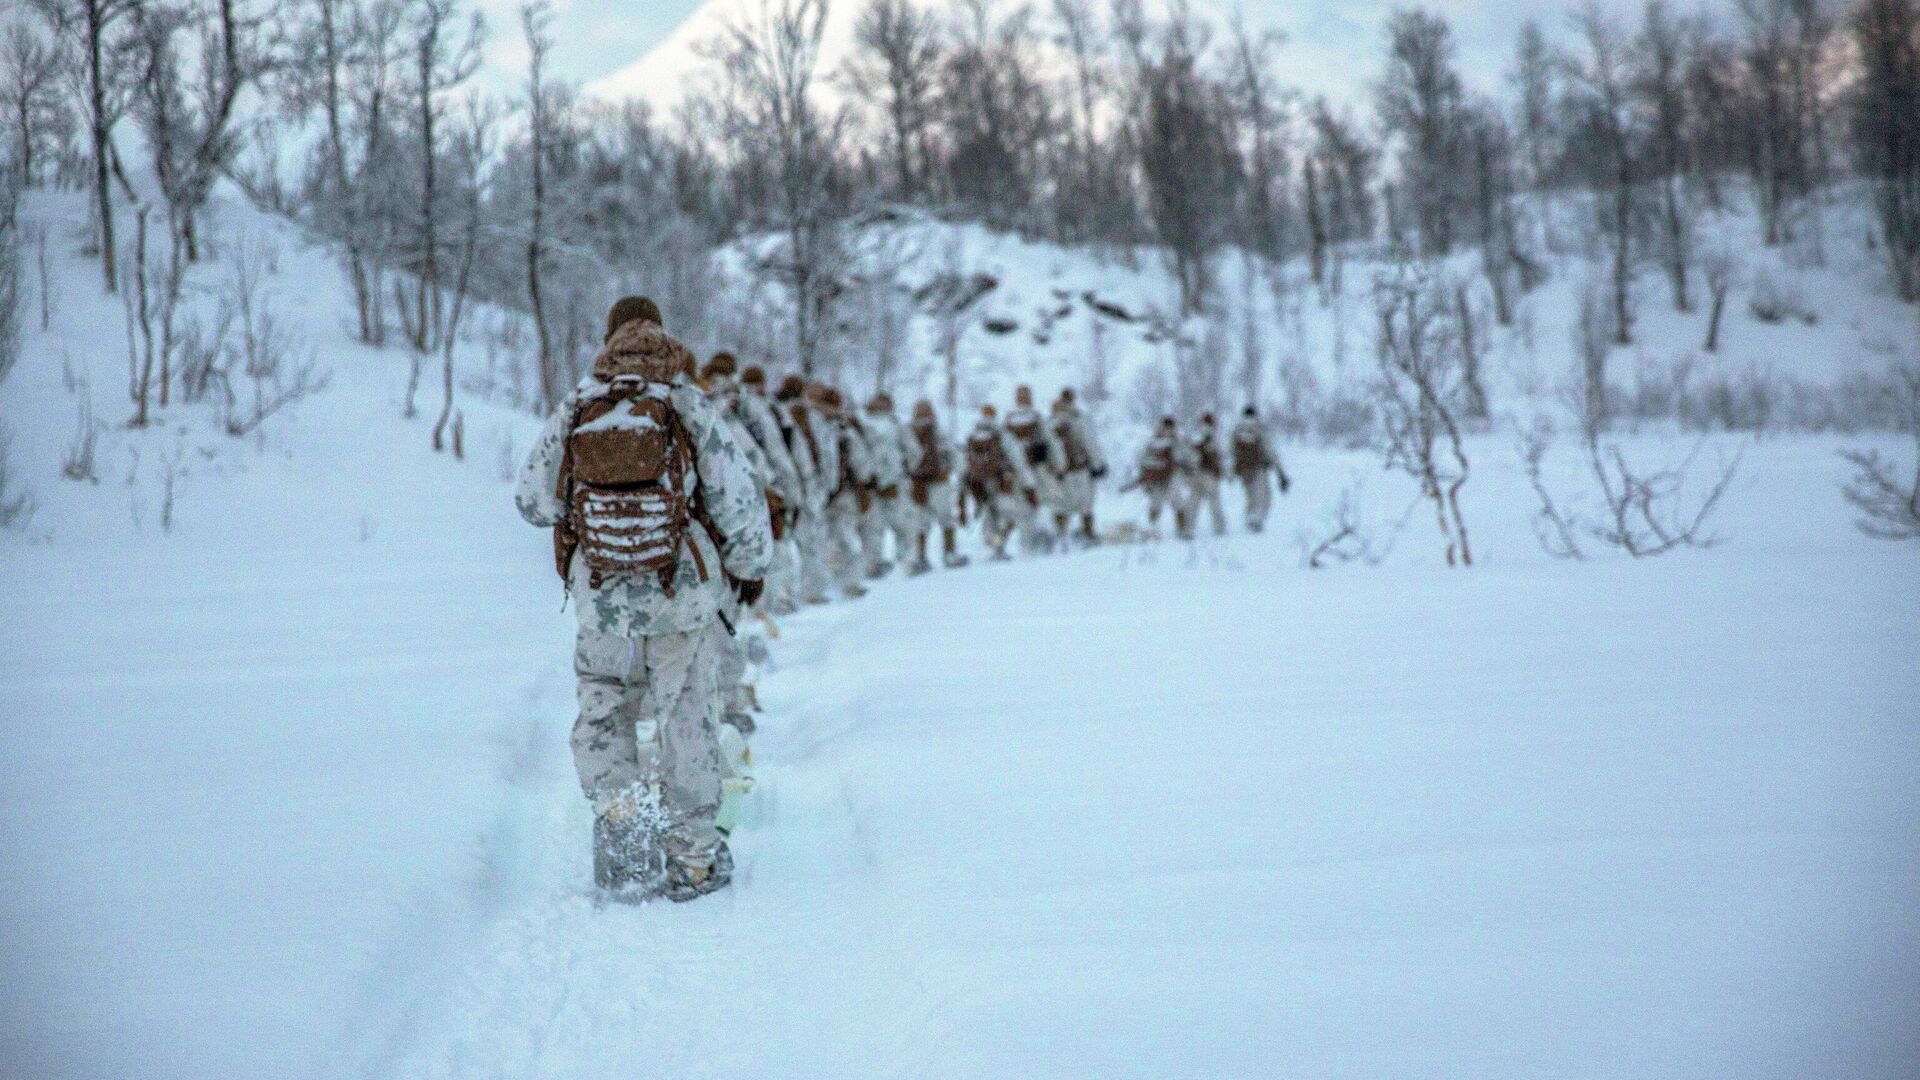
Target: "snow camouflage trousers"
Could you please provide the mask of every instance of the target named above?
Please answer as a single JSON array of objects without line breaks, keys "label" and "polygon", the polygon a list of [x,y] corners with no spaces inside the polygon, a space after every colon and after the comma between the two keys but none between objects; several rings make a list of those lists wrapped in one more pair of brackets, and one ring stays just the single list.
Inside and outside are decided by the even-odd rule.
[{"label": "snow camouflage trousers", "polygon": [[869,572],[873,571],[884,561],[885,539],[889,532],[895,537],[895,558],[902,560],[911,557],[915,538],[919,530],[918,509],[905,494],[892,497],[876,495],[867,513],[862,516],[860,532]]},{"label": "snow camouflage trousers", "polygon": [[1207,512],[1210,526],[1215,535],[1224,534],[1228,528],[1221,496],[1221,478],[1197,472],[1190,481],[1192,487],[1193,523],[1197,529],[1199,522],[1199,512],[1203,507]]},{"label": "snow camouflage trousers", "polygon": [[858,591],[867,563],[861,547],[861,526],[863,515],[858,508],[858,498],[853,492],[841,492],[831,501],[826,512],[827,552],[827,571],[844,592],[853,593]]},{"label": "snow camouflage trousers", "polygon": [[1196,504],[1192,489],[1184,480],[1176,478],[1172,483],[1161,485],[1143,485],[1142,489],[1147,497],[1149,525],[1157,527],[1164,508],[1170,508],[1175,516],[1177,532],[1183,539],[1191,535],[1192,517]]},{"label": "snow camouflage trousers", "polygon": [[1052,505],[1056,512],[1066,514],[1090,514],[1094,508],[1094,487],[1091,471],[1077,470],[1058,478],[1057,485],[1057,499]]},{"label": "snow camouflage trousers", "polygon": [[721,708],[719,678],[725,631],[717,624],[700,630],[629,638],[587,627],[580,628],[576,645],[579,712],[571,742],[580,784],[598,814],[640,785],[657,787],[664,823],[663,841],[670,852],[697,857],[712,852],[720,838],[714,822],[719,807],[724,766],[716,735]]},{"label": "snow camouflage trousers", "polygon": [[1245,474],[1239,477],[1245,489],[1245,513],[1247,528],[1258,532],[1263,526],[1272,505],[1272,481],[1270,471],[1263,469],[1256,473]]}]

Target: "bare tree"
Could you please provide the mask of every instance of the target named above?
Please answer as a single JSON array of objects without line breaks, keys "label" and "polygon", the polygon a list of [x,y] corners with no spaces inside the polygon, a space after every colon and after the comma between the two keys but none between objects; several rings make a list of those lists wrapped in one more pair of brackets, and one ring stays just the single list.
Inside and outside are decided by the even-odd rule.
[{"label": "bare tree", "polygon": [[408,254],[415,277],[411,309],[402,304],[401,312],[408,325],[410,344],[416,353],[428,353],[436,347],[445,328],[441,275],[441,194],[439,168],[443,150],[442,122],[447,108],[447,95],[474,74],[479,64],[485,25],[478,12],[473,12],[463,32],[456,21],[455,0],[410,0],[410,48],[412,69],[407,91],[410,95],[419,181],[414,224],[414,250]]},{"label": "bare tree", "polygon": [[[556,134],[556,93],[548,84],[546,71],[554,41],[549,30],[552,17],[549,5],[543,0],[521,8],[521,21],[529,53],[527,100],[530,192],[529,223],[525,260],[528,305],[533,319],[540,400],[545,409],[555,408],[565,392],[565,385],[556,367],[543,284],[543,270],[546,259],[547,155]],[[434,441],[438,449],[440,425],[436,425]]]},{"label": "bare tree", "polygon": [[125,75],[119,64],[119,23],[139,6],[139,0],[32,0],[60,36],[65,38],[83,59],[76,72],[88,126],[90,158],[89,170],[95,230],[106,290],[114,293],[118,287],[117,258],[110,179],[114,151],[111,141],[112,128],[125,104]]},{"label": "bare tree", "polygon": [[[1544,211],[1544,191],[1560,134],[1557,121],[1558,98],[1557,69],[1553,52],[1536,21],[1529,19],[1522,24],[1518,37],[1514,66],[1508,76],[1515,98],[1514,128],[1518,145],[1518,156],[1524,170],[1524,187],[1541,196]],[[1542,213],[1542,226],[1549,224]]]},{"label": "bare tree", "polygon": [[1388,467],[1412,476],[1435,511],[1449,566],[1471,566],[1473,557],[1458,496],[1470,473],[1461,430],[1454,414],[1464,368],[1459,328],[1451,323],[1449,286],[1430,265],[1405,257],[1379,274],[1374,283],[1374,305],[1379,321],[1378,370],[1372,391],[1381,416],[1380,446]]},{"label": "bare tree", "polygon": [[496,154],[496,110],[483,98],[471,95],[467,100],[462,124],[454,136],[454,159],[460,169],[458,180],[464,193],[464,221],[447,320],[441,343],[443,405],[432,431],[431,447],[439,453],[450,424],[455,458],[461,457],[461,416],[454,411],[454,354],[467,308],[484,223],[483,212],[488,166]]},{"label": "bare tree", "polygon": [[263,241],[241,242],[229,252],[225,298],[232,308],[237,339],[232,346],[241,372],[250,382],[251,400],[243,404],[228,386],[221,402],[224,430],[235,439],[259,432],[267,419],[289,406],[325,388],[329,380],[312,356],[297,357],[298,339],[276,316],[265,280],[271,256]]},{"label": "bare tree", "polygon": [[1718,351],[1720,329],[1727,299],[1739,273],[1738,263],[1730,247],[1723,243],[1710,244],[1702,253],[1700,263],[1709,298],[1708,326],[1703,347],[1709,353]]},{"label": "bare tree", "polygon": [[1201,314],[1213,285],[1212,260],[1229,235],[1234,201],[1242,185],[1241,162],[1234,143],[1231,109],[1223,91],[1199,67],[1207,45],[1205,28],[1184,9],[1176,9],[1175,16],[1140,55],[1138,75],[1141,98],[1137,137],[1146,199],[1157,236],[1173,265],[1182,315]]},{"label": "bare tree", "polygon": [[19,187],[30,187],[39,183],[47,158],[57,154],[67,120],[65,104],[60,89],[62,57],[56,48],[22,18],[8,22],[0,42],[0,105],[6,113],[7,137]]},{"label": "bare tree", "polygon": [[1693,310],[1688,288],[1693,244],[1693,214],[1685,185],[1688,166],[1688,117],[1685,77],[1690,61],[1689,34],[1668,15],[1664,0],[1649,0],[1637,44],[1639,67],[1636,87],[1648,120],[1648,177],[1657,187],[1663,261],[1670,280],[1675,310],[1685,313]]},{"label": "bare tree", "polygon": [[1602,230],[1607,238],[1611,264],[1612,329],[1618,344],[1632,343],[1633,313],[1631,291],[1635,254],[1633,242],[1638,201],[1636,196],[1639,173],[1636,122],[1631,95],[1631,52],[1617,26],[1603,14],[1593,0],[1588,0],[1577,17],[1585,50],[1581,56],[1565,58],[1564,68],[1573,89],[1583,131],[1595,154],[1587,169]]},{"label": "bare tree", "polygon": [[725,83],[721,108],[722,130],[738,154],[768,171],[775,215],[787,243],[774,268],[787,285],[791,299],[797,361],[803,373],[813,373],[832,323],[830,312],[838,291],[834,276],[841,241],[831,189],[836,155],[845,125],[843,113],[826,114],[813,98],[826,10],[825,0],[767,0],[757,18],[733,22],[708,50],[723,64]]},{"label": "bare tree", "polygon": [[1461,205],[1461,178],[1463,174],[1464,90],[1454,64],[1454,47],[1450,29],[1444,17],[1416,8],[1395,10],[1388,20],[1389,56],[1387,72],[1375,90],[1382,128],[1403,141],[1402,174],[1412,202],[1422,253],[1447,254],[1454,244],[1454,213]]},{"label": "bare tree", "polygon": [[1854,11],[1851,28],[1861,70],[1853,104],[1852,133],[1856,165],[1871,186],[1880,237],[1897,295],[1909,302],[1920,301],[1920,4],[1912,0],[1864,0]]},{"label": "bare tree", "polygon": [[[175,6],[143,4],[133,10],[133,32],[141,70],[134,110],[143,130],[168,214],[169,236],[190,263],[199,258],[195,220],[216,179],[239,152],[240,144],[232,128],[235,107],[242,91],[259,76],[267,64],[261,19],[242,16],[233,0],[212,0],[211,7],[185,3]],[[181,38],[195,39],[184,48]]]},{"label": "bare tree", "polygon": [[935,18],[909,0],[867,0],[854,25],[855,54],[849,60],[843,77],[858,95],[878,103],[885,115],[891,161],[892,187],[899,198],[913,200],[922,195],[933,122],[940,47]]},{"label": "bare tree", "polygon": [[19,359],[25,306],[23,292],[24,263],[20,245],[20,230],[15,227],[0,228],[0,383],[4,383]]},{"label": "bare tree", "polygon": [[1854,466],[1854,474],[1842,491],[1860,515],[1856,523],[1861,532],[1873,537],[1893,540],[1920,539],[1920,365],[1908,364],[1896,369],[1894,382],[1885,392],[1915,441],[1916,461],[1911,480],[1901,483],[1897,464],[1873,450],[1847,450],[1841,455]]}]

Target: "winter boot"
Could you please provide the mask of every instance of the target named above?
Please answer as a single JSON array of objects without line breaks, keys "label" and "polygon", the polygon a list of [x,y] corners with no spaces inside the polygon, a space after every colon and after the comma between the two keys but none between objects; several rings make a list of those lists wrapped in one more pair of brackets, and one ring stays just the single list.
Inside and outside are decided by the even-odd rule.
[{"label": "winter boot", "polygon": [[866,572],[866,577],[870,580],[882,579],[892,572],[894,564],[887,560],[882,559],[870,565]]},{"label": "winter boot", "polygon": [[929,572],[933,568],[923,553],[906,567],[906,574],[911,577],[916,577]]},{"label": "winter boot", "polygon": [[949,569],[955,569],[967,565],[968,561],[967,556],[959,554],[956,550],[956,533],[952,527],[943,527],[942,533],[943,549],[943,565]]},{"label": "winter boot", "polygon": [[595,885],[615,898],[624,902],[639,902],[656,895],[665,883],[665,872],[653,822],[633,800],[622,800],[597,816],[593,831],[593,861]]},{"label": "winter boot", "polygon": [[726,712],[722,718],[722,723],[732,726],[744,736],[751,736],[756,731],[756,723],[750,713],[736,710]]},{"label": "winter boot", "polygon": [[668,861],[663,895],[676,902],[686,902],[719,890],[730,883],[734,865],[727,843],[722,839],[706,861],[676,857]]}]

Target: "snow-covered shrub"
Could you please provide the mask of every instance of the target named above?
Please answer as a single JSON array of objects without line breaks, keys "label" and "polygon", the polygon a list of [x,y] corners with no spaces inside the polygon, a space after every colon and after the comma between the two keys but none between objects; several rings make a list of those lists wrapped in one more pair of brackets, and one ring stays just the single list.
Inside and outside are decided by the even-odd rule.
[{"label": "snow-covered shrub", "polygon": [[97,483],[97,447],[101,426],[93,415],[90,398],[83,393],[78,402],[76,431],[63,458],[62,475],[77,482]]},{"label": "snow-covered shrub", "polygon": [[1907,430],[1914,435],[1915,464],[1904,472],[1896,462],[1884,458],[1876,450],[1844,451],[1842,456],[1854,466],[1854,474],[1842,490],[1847,500],[1859,513],[1855,524],[1865,535],[1890,540],[1920,539],[1920,365],[1910,363],[1899,368],[1886,392],[1890,404],[1902,414]]},{"label": "snow-covered shrub", "polygon": [[1817,320],[1817,315],[1809,305],[1798,278],[1774,269],[1762,269],[1755,273],[1749,297],[1749,308],[1754,317],[1764,323],[1778,324],[1793,318],[1812,326]]},{"label": "snow-covered shrub", "polygon": [[10,454],[12,435],[4,421],[0,421],[0,530],[22,528],[29,522],[36,508],[33,497],[15,482],[10,470]]}]

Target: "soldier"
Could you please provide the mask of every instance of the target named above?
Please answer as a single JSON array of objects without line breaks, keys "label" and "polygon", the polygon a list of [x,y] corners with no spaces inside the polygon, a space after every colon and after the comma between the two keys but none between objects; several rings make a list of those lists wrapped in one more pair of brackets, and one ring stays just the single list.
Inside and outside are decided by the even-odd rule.
[{"label": "soldier", "polygon": [[[699,383],[747,456],[756,480],[761,484],[767,500],[771,531],[776,551],[785,532],[783,502],[775,493],[775,466],[742,415],[739,386],[734,377],[736,359],[729,353],[719,352],[702,368]],[[731,725],[744,736],[751,735],[756,727],[752,717],[756,694],[749,680],[749,638],[742,617],[756,614],[767,601],[764,592],[758,604],[742,605],[728,616],[737,633],[728,636],[720,670],[723,704],[722,722]]]},{"label": "soldier", "polygon": [[773,566],[768,577],[767,606],[776,615],[791,614],[797,607],[798,557],[795,528],[807,496],[805,479],[788,447],[784,430],[767,395],[766,373],[760,365],[749,365],[741,371],[735,409],[760,446],[773,469],[772,495],[776,504],[770,508],[776,542]]},{"label": "soldier", "polygon": [[1094,485],[1107,471],[1105,460],[1087,415],[1078,408],[1073,390],[1065,387],[1053,405],[1050,426],[1056,442],[1063,450],[1058,471],[1058,501],[1055,505],[1056,532],[1064,539],[1068,536],[1071,519],[1076,515],[1081,518],[1080,540],[1089,545],[1098,543],[1094,519]]},{"label": "soldier", "polygon": [[996,411],[990,403],[981,407],[980,417],[966,440],[965,495],[972,499],[980,514],[983,538],[990,549],[992,561],[1008,559],[1005,547],[1012,534],[1032,514],[1032,507],[1025,496],[1034,486],[1023,453],[1011,434],[998,423]]},{"label": "soldier", "polygon": [[785,440],[803,482],[804,496],[794,528],[798,575],[797,585],[802,603],[827,604],[827,502],[840,469],[837,445],[829,424],[816,414],[807,401],[807,383],[800,375],[787,375],[775,391]]},{"label": "soldier", "polygon": [[880,391],[869,400],[862,423],[868,454],[874,478],[872,502],[862,519],[862,543],[867,555],[867,573],[870,578],[882,577],[893,568],[884,555],[885,539],[890,534],[894,537],[895,558],[904,559],[914,537],[918,517],[904,491],[912,448],[893,412],[893,402],[889,395]]},{"label": "soldier", "polygon": [[747,455],[710,401],[692,384],[693,356],[664,330],[653,302],[630,296],[609,311],[606,342],[589,375],[557,408],[530,452],[516,492],[516,505],[526,521],[555,530],[556,565],[566,580],[580,621],[575,657],[580,708],[571,743],[583,791],[594,807],[595,884],[623,899],[692,899],[728,884],[733,860],[716,826],[723,767],[717,734],[724,612],[733,599],[748,605],[757,600],[771,556],[771,534],[763,488],[750,471]]},{"label": "soldier", "polygon": [[826,475],[835,477],[826,505],[827,566],[846,598],[857,599],[867,594],[861,579],[865,565],[860,546],[860,525],[872,501],[873,473],[864,435],[855,419],[848,414],[842,392],[821,382],[809,386],[809,398],[827,433],[825,441],[834,444],[836,469]]},{"label": "soldier", "polygon": [[952,483],[953,453],[940,433],[932,402],[922,399],[915,404],[906,442],[909,505],[915,513],[914,543],[916,558],[909,568],[909,574],[921,574],[931,569],[926,549],[929,529],[937,523],[941,530],[944,565],[948,568],[964,567],[968,559],[956,551],[956,499]]},{"label": "soldier", "polygon": [[1163,507],[1172,506],[1177,534],[1181,539],[1191,539],[1193,503],[1191,476],[1195,467],[1193,449],[1180,437],[1174,417],[1164,416],[1141,454],[1136,477],[1127,487],[1139,487],[1148,497],[1148,525],[1156,530]]},{"label": "soldier", "polygon": [[1021,385],[1016,388],[1014,409],[1007,415],[1005,427],[1014,440],[1024,467],[1022,496],[1027,505],[1018,522],[1024,548],[1030,552],[1051,550],[1057,537],[1044,526],[1042,509],[1051,510],[1060,504],[1058,473],[1065,455],[1046,419],[1034,408],[1032,391],[1029,386]]},{"label": "soldier", "polygon": [[1227,526],[1220,493],[1225,471],[1214,415],[1210,412],[1202,414],[1191,444],[1193,468],[1190,477],[1193,495],[1195,527],[1199,508],[1204,505],[1208,511],[1213,533],[1218,536],[1226,534]]},{"label": "soldier", "polygon": [[1282,496],[1288,493],[1292,484],[1282,463],[1272,447],[1266,430],[1254,406],[1250,405],[1245,408],[1230,437],[1233,473],[1244,489],[1246,522],[1248,530],[1253,533],[1261,532],[1271,505],[1270,474],[1277,483]]}]

